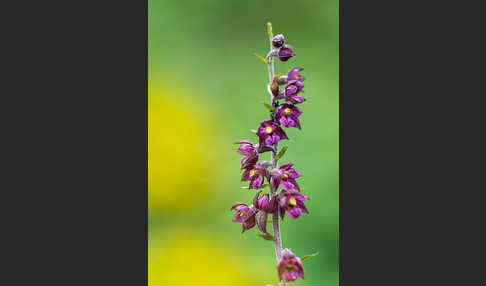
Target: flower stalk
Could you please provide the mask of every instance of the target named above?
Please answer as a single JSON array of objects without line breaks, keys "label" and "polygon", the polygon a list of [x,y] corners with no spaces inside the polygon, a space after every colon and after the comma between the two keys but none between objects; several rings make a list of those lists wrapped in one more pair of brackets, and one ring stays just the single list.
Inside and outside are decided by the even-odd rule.
[{"label": "flower stalk", "polygon": [[[267,62],[269,76],[269,80],[268,89],[271,99],[272,105],[275,109],[272,113],[271,117],[274,122],[275,118],[276,107],[276,97],[272,91],[272,84],[274,80],[274,55],[277,50],[274,46],[273,39],[273,35],[272,26],[269,22],[267,25],[268,36],[269,35],[270,50],[267,57]],[[275,240],[274,243],[275,250],[277,261],[281,260],[282,254],[282,241],[281,237],[278,210],[272,213],[272,221]],[[278,162],[276,158],[278,150],[278,141],[273,145],[272,158],[272,168],[274,169],[278,168]],[[273,179],[270,183],[270,195],[272,199],[276,197],[276,188]]]}]

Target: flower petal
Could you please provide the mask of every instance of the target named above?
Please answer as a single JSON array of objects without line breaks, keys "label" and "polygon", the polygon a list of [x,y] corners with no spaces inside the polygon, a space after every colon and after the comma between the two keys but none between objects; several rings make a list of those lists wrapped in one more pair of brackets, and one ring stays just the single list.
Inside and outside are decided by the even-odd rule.
[{"label": "flower petal", "polygon": [[288,210],[288,212],[289,216],[293,219],[295,219],[299,217],[300,217],[300,216],[302,212],[300,208],[298,207],[293,207]]}]

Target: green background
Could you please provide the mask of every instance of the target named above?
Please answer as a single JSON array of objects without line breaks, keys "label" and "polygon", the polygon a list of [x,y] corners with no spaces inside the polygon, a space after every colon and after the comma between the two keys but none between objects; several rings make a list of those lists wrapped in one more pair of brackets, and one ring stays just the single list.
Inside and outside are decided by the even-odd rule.
[{"label": "green background", "polygon": [[299,257],[318,251],[320,255],[304,261],[305,279],[295,281],[295,285],[322,285],[337,286],[339,281],[338,192],[338,63],[339,59],[338,28],[338,1],[225,1],[221,0],[177,1],[149,0],[148,38],[149,42],[149,155],[149,286],[164,285],[278,285],[273,244],[256,236],[257,227],[241,235],[241,226],[231,221],[233,213],[229,208],[236,202],[250,203],[256,191],[241,189],[240,157],[233,143],[244,138],[257,142],[257,136],[248,130],[257,128],[259,123],[268,116],[268,111],[260,102],[270,100],[266,90],[268,79],[267,66],[254,56],[253,51],[265,56],[269,47],[265,24],[272,21],[274,34],[283,33],[287,43],[295,47],[296,56],[285,63],[276,60],[276,73],[282,73],[293,67],[304,67],[306,102],[300,104],[302,130],[285,129],[290,139],[281,144],[288,144],[289,148],[281,163],[291,161],[302,175],[298,182],[310,198],[306,203],[310,212],[295,220],[286,219],[282,224],[283,246],[289,248]]}]

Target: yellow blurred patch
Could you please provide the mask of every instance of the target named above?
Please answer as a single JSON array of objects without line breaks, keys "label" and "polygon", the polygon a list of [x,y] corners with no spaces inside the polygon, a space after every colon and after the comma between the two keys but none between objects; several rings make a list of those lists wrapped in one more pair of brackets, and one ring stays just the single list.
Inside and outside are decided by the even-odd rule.
[{"label": "yellow blurred patch", "polygon": [[188,232],[175,230],[171,230],[169,235],[163,236],[149,242],[148,286],[157,286],[176,285],[181,286],[188,285],[192,286],[196,285],[201,286],[236,286],[265,285],[265,275],[250,275],[252,269],[255,265],[250,256],[240,257],[236,257],[235,253],[230,249],[237,245],[225,245],[225,243],[217,242],[215,237],[207,237],[196,232]]},{"label": "yellow blurred patch", "polygon": [[207,141],[207,128],[204,122],[206,118],[199,116],[194,103],[184,101],[183,94],[179,91],[166,86],[158,88],[150,86],[148,101],[148,197],[149,211],[181,211],[191,207],[208,195],[208,155],[204,150],[204,146],[210,145]]}]

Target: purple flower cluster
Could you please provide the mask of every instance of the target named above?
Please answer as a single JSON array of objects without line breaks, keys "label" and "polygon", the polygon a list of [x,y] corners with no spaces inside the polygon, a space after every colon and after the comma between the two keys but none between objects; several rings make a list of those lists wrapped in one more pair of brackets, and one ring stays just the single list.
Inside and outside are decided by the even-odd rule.
[{"label": "purple flower cluster", "polygon": [[[275,237],[268,233],[266,227],[269,214],[273,216],[273,220],[283,219],[286,212],[292,220],[301,217],[302,213],[309,213],[304,202],[310,198],[303,194],[296,180],[302,175],[297,170],[293,168],[294,164],[289,162],[283,164],[278,167],[278,161],[287,149],[278,151],[278,142],[289,139],[283,128],[293,127],[301,129],[301,123],[298,117],[303,113],[296,105],[306,101],[302,96],[305,78],[299,73],[304,69],[295,67],[291,69],[287,74],[279,77],[275,76],[269,86],[271,93],[272,101],[270,119],[265,119],[259,126],[256,132],[259,143],[255,144],[249,140],[242,140],[235,143],[239,145],[237,152],[242,155],[241,164],[242,175],[241,180],[249,183],[248,189],[254,189],[259,191],[253,197],[252,204],[236,203],[230,208],[236,211],[233,217],[233,221],[241,224],[243,233],[256,225],[265,237],[271,237],[276,243],[276,249],[281,249],[281,242],[277,242],[276,236],[280,236],[278,224],[274,224],[274,233]],[[280,280],[287,282],[294,281],[299,277],[303,278],[304,274],[301,260],[288,249],[284,249],[278,257],[279,259],[277,267]],[[276,57],[285,62],[295,55],[292,46],[284,44],[285,40],[283,35],[279,34],[272,39],[273,48],[270,53],[269,65],[272,65],[273,57]],[[261,154],[271,151],[272,156],[272,162],[260,161]],[[268,186],[269,193],[264,193]],[[283,86],[282,91],[278,86]]]}]

